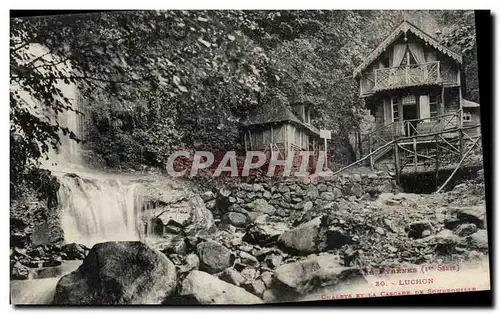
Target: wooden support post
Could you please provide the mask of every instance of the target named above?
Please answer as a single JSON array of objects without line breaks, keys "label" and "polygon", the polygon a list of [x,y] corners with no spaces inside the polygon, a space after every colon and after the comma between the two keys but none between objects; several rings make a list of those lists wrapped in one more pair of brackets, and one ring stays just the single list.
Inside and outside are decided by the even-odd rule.
[{"label": "wooden support post", "polygon": [[[442,103],[441,107],[443,111],[443,116],[446,112],[445,94],[445,89],[443,84],[441,92],[441,103]],[[444,130],[445,126],[445,122],[441,120],[447,119],[445,118],[443,119],[438,120],[438,124],[439,122],[440,124],[439,130]]]},{"label": "wooden support post", "polygon": [[464,139],[464,132],[462,128],[460,128],[459,131],[459,146],[460,158],[464,157],[463,156]]},{"label": "wooden support post", "polygon": [[244,141],[245,151],[248,151],[247,137],[247,133],[246,132],[242,135],[244,135]]},{"label": "wooden support post", "polygon": [[289,132],[289,128],[287,124],[285,124],[282,126],[286,129],[284,129],[285,149],[285,157],[287,157],[290,150],[290,143]]},{"label": "wooden support post", "polygon": [[356,136],[357,140],[356,142],[358,150],[359,157],[357,157],[358,159],[363,157],[362,140],[359,128],[357,131],[356,129]]},{"label": "wooden support post", "polygon": [[476,139],[476,140],[466,153],[464,155],[461,159],[457,166],[440,188],[436,191],[436,193],[440,193],[444,188],[451,180],[457,171],[459,170],[467,156],[473,151],[474,147],[478,144],[481,139],[481,136]]},{"label": "wooden support post", "polygon": [[440,61],[437,61],[437,77],[439,83],[441,81],[440,66]]},{"label": "wooden support post", "polygon": [[417,164],[418,160],[417,153],[417,140],[415,136],[413,139],[414,158],[414,167],[416,173],[417,171]]},{"label": "wooden support post", "polygon": [[369,152],[370,156],[369,160],[370,166],[370,168],[373,172],[373,164],[374,166],[373,155],[371,154],[372,152],[372,142],[371,137],[372,136],[368,135],[369,147]]},{"label": "wooden support post", "polygon": [[442,107],[444,111],[443,114],[445,113],[446,105],[444,97],[445,99],[445,89],[443,84],[441,92],[441,101],[443,105]]},{"label": "wooden support post", "polygon": [[325,137],[324,142],[325,158],[325,168],[328,169],[328,159],[327,144],[327,140]]},{"label": "wooden support post", "polygon": [[394,150],[393,148],[394,154],[395,171],[396,179],[396,183],[399,184],[400,182],[400,168],[399,155],[398,144],[398,140],[394,141]]}]

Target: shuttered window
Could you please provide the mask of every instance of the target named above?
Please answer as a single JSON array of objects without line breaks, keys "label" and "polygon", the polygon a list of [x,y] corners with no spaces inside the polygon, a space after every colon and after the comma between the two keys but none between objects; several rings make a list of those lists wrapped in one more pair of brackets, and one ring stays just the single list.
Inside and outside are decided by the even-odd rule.
[{"label": "shuttered window", "polygon": [[399,100],[397,97],[393,97],[391,98],[392,112],[392,121],[399,121],[400,117],[399,110]]},{"label": "shuttered window", "polygon": [[429,95],[429,99],[430,115],[431,118],[437,117],[439,114],[439,102],[440,96],[438,95],[431,95],[433,94]]}]

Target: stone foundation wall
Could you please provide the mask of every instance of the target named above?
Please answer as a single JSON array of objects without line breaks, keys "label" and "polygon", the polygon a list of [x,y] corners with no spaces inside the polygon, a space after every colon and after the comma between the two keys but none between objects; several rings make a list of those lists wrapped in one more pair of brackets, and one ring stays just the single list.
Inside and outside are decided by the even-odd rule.
[{"label": "stone foundation wall", "polygon": [[306,212],[317,210],[341,207],[344,202],[356,202],[376,198],[380,193],[400,191],[392,177],[385,175],[378,175],[374,173],[369,174],[345,174],[333,177],[325,178],[310,183],[295,182],[253,183],[255,184],[242,183],[224,188],[215,193],[211,191],[205,192],[202,196],[208,209],[212,210],[217,218],[243,219],[241,215],[229,214],[234,213],[244,214],[249,221],[253,221],[260,215],[264,214],[278,220],[282,219],[292,222],[299,222]]}]

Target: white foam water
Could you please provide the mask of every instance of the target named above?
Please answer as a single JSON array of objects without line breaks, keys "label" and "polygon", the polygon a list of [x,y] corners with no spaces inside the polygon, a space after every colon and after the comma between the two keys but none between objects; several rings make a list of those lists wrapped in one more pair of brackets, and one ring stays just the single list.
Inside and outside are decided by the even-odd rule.
[{"label": "white foam water", "polygon": [[[99,242],[137,240],[141,239],[138,221],[138,214],[142,206],[139,185],[128,178],[118,175],[98,172],[85,166],[82,160],[81,145],[60,132],[61,144],[59,148],[49,150],[49,159],[42,162],[42,167],[50,170],[58,179],[61,185],[58,194],[58,198],[60,209],[60,223],[64,233],[65,243],[75,242],[90,247]],[[11,281],[11,296],[15,294],[16,298],[15,304],[44,304],[51,303],[56,284],[60,277],[18,281]],[[79,138],[84,134],[82,129],[81,116],[74,111],[67,111],[56,115],[46,110],[35,101],[28,91],[23,90],[18,86],[11,86],[19,91],[24,100],[24,104],[34,114],[67,128]],[[65,98],[70,99],[73,110],[79,110],[77,85],[60,82],[58,86]],[[34,58],[44,55],[46,60],[56,60],[56,56],[48,55],[48,50],[41,45],[34,45],[29,49]]]},{"label": "white foam water", "polygon": [[123,182],[118,179],[106,178],[100,180],[96,179],[89,179],[67,174],[59,178],[61,186],[58,192],[59,205],[61,206],[61,225],[64,232],[65,241],[69,243],[76,242],[91,247],[96,243],[108,241],[120,241],[139,240],[140,232],[137,220],[142,201],[137,184]]}]

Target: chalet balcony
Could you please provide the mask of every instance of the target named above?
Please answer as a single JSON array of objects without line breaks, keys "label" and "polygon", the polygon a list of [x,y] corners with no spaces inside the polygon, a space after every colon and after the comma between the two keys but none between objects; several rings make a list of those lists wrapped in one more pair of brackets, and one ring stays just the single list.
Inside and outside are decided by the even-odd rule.
[{"label": "chalet balcony", "polygon": [[405,65],[390,68],[378,69],[374,71],[374,91],[392,89],[412,86],[429,85],[440,84],[442,81],[439,61],[429,62],[421,64]]},{"label": "chalet balcony", "polygon": [[370,73],[367,73],[362,76],[360,90],[360,96],[368,96],[379,91],[396,89],[414,86],[437,85],[458,86],[460,82],[457,72],[447,65],[441,64],[439,60],[420,64],[402,65],[395,67],[377,69]]}]

